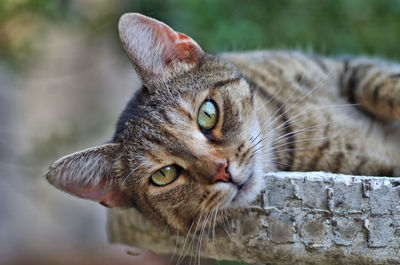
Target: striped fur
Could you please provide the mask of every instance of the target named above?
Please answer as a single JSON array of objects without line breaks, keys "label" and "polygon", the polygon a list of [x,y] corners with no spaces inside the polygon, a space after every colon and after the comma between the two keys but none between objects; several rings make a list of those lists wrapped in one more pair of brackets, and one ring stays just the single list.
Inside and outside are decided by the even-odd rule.
[{"label": "striped fur", "polygon": [[[338,173],[387,176],[400,175],[400,144],[387,137],[386,129],[390,127],[389,121],[400,120],[400,65],[369,59],[337,59],[286,51],[262,51],[242,53],[228,53],[216,56],[205,53],[196,48],[196,55],[194,61],[179,60],[168,65],[158,45],[153,59],[145,60],[152,54],[150,49],[143,52],[143,45],[158,39],[154,32],[136,32],[150,29],[134,23],[139,15],[131,14],[119,24],[129,28],[129,34],[125,34],[124,28],[120,28],[121,39],[134,66],[143,81],[143,87],[130,101],[121,116],[111,143],[119,148],[111,160],[112,166],[101,167],[101,176],[108,176],[113,187],[121,192],[126,201],[119,206],[133,205],[154,222],[181,231],[187,231],[200,219],[219,209],[228,210],[246,206],[255,199],[264,185],[263,173],[269,171],[328,171]],[[87,185],[92,181],[98,182],[92,171],[93,166],[76,163],[60,169],[60,165],[66,165],[62,159],[54,165],[47,176],[55,184],[70,181]],[[210,98],[216,103],[220,116],[214,129],[208,133],[202,132],[197,123],[197,114],[202,103]],[[176,164],[183,168],[181,175],[171,184],[161,187],[150,184],[150,175],[157,170],[170,164]],[[220,159],[229,160],[229,172],[232,178],[230,183],[212,183],[212,177],[218,172]],[[159,72],[157,82],[149,81],[149,72],[143,68]],[[110,163],[109,154],[103,157],[95,156],[97,163]],[[93,163],[93,159],[82,160],[79,155],[88,155],[84,152],[77,155],[77,161],[84,161],[88,164]],[[151,19],[139,17],[147,23],[158,23]],[[73,173],[70,179],[66,179],[62,174]],[[90,180],[85,180],[85,175],[90,175]]]}]

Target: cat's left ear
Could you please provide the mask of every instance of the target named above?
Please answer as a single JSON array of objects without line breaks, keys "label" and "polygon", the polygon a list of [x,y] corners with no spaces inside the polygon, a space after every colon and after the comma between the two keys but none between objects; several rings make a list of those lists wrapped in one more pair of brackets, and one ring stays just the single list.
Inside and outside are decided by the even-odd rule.
[{"label": "cat's left ear", "polygon": [[172,73],[176,73],[182,71],[186,71],[196,66],[203,52],[199,45],[191,38],[181,33],[175,31],[164,23],[137,13],[127,13],[120,18],[118,27],[119,31],[119,35],[124,48],[136,70],[144,83],[151,82],[159,82]]},{"label": "cat's left ear", "polygon": [[91,200],[96,201],[105,206],[110,207],[129,207],[131,200],[116,180],[116,170],[114,167],[119,156],[120,144],[114,144],[110,143],[94,147],[65,156],[56,161],[49,169],[46,175],[48,181],[57,188],[70,194],[78,197]]}]

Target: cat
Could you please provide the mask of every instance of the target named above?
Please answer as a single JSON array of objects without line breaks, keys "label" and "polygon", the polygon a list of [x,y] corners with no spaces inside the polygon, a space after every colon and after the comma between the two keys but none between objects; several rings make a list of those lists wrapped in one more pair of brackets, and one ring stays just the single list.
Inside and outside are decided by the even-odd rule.
[{"label": "cat", "polygon": [[220,210],[228,211],[248,206],[259,194],[264,186],[264,173],[274,171],[324,171],[357,175],[400,176],[400,150],[396,142],[388,140],[385,135],[386,124],[400,119],[400,65],[367,58],[327,58],[295,51],[262,51],[225,53],[218,55],[206,54],[193,39],[172,29],[164,23],[137,13],[128,13],[121,16],[118,27],[121,42],[143,85],[126,106],[119,119],[114,136],[107,143],[60,158],[49,169],[46,175],[49,182],[59,189],[79,197],[96,201],[108,207],[135,207],[155,224],[179,231],[188,231],[195,221]]}]

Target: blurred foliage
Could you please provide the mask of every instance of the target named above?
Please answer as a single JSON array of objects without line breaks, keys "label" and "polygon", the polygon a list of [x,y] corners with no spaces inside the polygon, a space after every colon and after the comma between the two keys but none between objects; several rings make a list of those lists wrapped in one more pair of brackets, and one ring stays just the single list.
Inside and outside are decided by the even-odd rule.
[{"label": "blurred foliage", "polygon": [[40,30],[44,25],[46,20],[52,19],[59,19],[65,16],[64,15],[62,1],[42,0],[0,0],[0,55],[6,58],[10,62],[23,61],[33,50],[34,40],[42,36]]},{"label": "blurred foliage", "polygon": [[37,52],[44,52],[46,37],[46,33],[50,30],[57,30],[57,27],[66,27],[77,30],[77,34],[83,35],[89,39],[95,33],[109,32],[112,24],[115,28],[120,5],[110,0],[0,0],[0,58],[4,58],[7,62],[14,66],[19,66],[27,64],[32,65],[38,59]]},{"label": "blurred foliage", "polygon": [[0,54],[14,64],[23,64],[40,45],[49,26],[59,25],[77,28],[89,36],[105,33],[116,34],[116,27],[119,16],[125,12],[139,12],[161,20],[196,39],[204,49],[213,52],[236,50],[283,48],[288,49],[311,49],[315,52],[325,54],[356,54],[377,55],[392,59],[400,59],[398,44],[400,37],[400,0],[324,0],[320,1],[310,0],[204,0],[200,1],[194,0],[68,0],[0,0]]},{"label": "blurred foliage", "polygon": [[318,53],[331,54],[349,53],[354,54],[377,54],[390,58],[400,58],[400,52],[398,45],[400,38],[400,1],[396,0],[336,0],[332,1],[298,0],[275,0],[271,1],[259,0],[205,0],[201,1],[191,0],[181,1],[143,0],[141,1],[127,1],[123,7],[124,11],[137,11],[161,19],[175,28],[186,33],[194,38],[207,50],[215,51],[280,48],[299,48],[306,49],[310,47]]}]

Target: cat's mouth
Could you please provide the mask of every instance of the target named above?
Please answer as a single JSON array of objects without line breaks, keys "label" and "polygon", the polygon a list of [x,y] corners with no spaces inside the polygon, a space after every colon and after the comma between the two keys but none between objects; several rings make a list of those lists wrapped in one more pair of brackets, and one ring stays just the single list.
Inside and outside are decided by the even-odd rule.
[{"label": "cat's mouth", "polygon": [[245,186],[252,177],[254,173],[254,170],[246,179],[241,182],[242,183],[237,184],[238,190],[239,191]]},{"label": "cat's mouth", "polygon": [[232,200],[232,203],[235,203],[237,199],[238,199],[240,194],[246,190],[246,186],[252,178],[254,174],[254,171],[250,173],[248,177],[241,182],[239,183],[233,183],[236,185],[237,189],[236,193]]},{"label": "cat's mouth", "polygon": [[223,182],[215,186],[225,194],[224,198],[221,202],[222,208],[231,209],[235,209],[245,207],[250,205],[257,197],[263,188],[265,183],[264,182],[262,173],[259,168],[254,166],[245,170],[248,174],[243,174],[244,172],[241,174],[235,174],[235,170],[231,170],[232,174],[231,175],[232,177],[229,182]]}]

